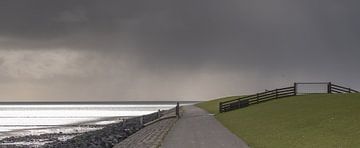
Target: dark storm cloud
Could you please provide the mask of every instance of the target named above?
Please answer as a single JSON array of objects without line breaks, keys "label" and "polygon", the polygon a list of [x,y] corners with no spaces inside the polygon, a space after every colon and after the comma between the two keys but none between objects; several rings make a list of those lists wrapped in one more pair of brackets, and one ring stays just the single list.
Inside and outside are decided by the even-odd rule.
[{"label": "dark storm cloud", "polygon": [[[219,89],[218,93],[206,95],[207,89],[196,91],[202,94],[197,94],[179,90],[187,93],[191,96],[212,96],[230,94],[236,94],[237,91],[229,88],[245,82],[253,84],[249,86],[242,85],[242,90],[257,90],[294,81],[334,81],[360,87],[356,79],[360,71],[357,67],[360,43],[360,22],[358,18],[360,11],[357,7],[360,2],[353,0],[344,1],[334,0],[234,0],[220,1],[216,0],[146,1],[129,0],[125,1],[112,0],[106,1],[84,0],[61,0],[57,1],[41,0],[34,1],[4,0],[0,2],[0,48],[12,50],[52,50],[64,49],[72,51],[72,58],[76,64],[64,62],[60,57],[56,62],[58,69],[43,64],[24,72],[42,78],[43,75],[57,73],[63,65],[74,65],[75,69],[81,67],[87,72],[70,71],[69,73],[100,73],[96,79],[99,83],[105,75],[111,79],[120,79],[121,84],[113,84],[109,89],[113,90],[126,88],[133,84],[133,88],[126,89],[129,97],[132,91],[138,92],[147,91],[149,82],[160,88],[172,86],[178,82],[201,76],[202,80],[195,81],[198,89],[205,85],[215,85],[220,82],[227,86],[229,91],[212,86],[211,90]],[[17,54],[6,58],[0,58],[0,66],[11,67],[8,61],[18,58]],[[48,53],[50,57],[59,57],[68,55],[61,50],[56,54]],[[155,83],[163,78],[174,83]],[[36,62],[41,63],[50,59],[43,56]],[[124,71],[130,71],[121,78],[117,75]],[[177,86],[168,93],[175,93],[181,86]],[[8,70],[7,75],[13,74],[15,70]],[[242,77],[237,81],[231,81],[237,77]],[[121,67],[117,66],[122,63],[128,63]],[[45,74],[35,74],[38,70]],[[34,59],[36,55],[32,54],[30,59]],[[124,78],[132,82],[123,82]],[[163,97],[152,93],[154,97]],[[92,54],[84,56],[83,52]],[[19,55],[29,55],[23,52]],[[145,78],[140,81],[137,77]],[[92,60],[91,64],[86,63]],[[186,83],[182,85],[192,85]]]}]

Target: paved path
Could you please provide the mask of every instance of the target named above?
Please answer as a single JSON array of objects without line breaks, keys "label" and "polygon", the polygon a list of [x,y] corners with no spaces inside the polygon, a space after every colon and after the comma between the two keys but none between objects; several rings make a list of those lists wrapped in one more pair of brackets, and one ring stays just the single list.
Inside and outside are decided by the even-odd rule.
[{"label": "paved path", "polygon": [[169,132],[164,141],[161,148],[248,148],[245,142],[244,142],[239,138],[223,126],[212,116],[207,112],[197,107],[193,106],[183,106],[184,111],[182,116],[172,128]]}]

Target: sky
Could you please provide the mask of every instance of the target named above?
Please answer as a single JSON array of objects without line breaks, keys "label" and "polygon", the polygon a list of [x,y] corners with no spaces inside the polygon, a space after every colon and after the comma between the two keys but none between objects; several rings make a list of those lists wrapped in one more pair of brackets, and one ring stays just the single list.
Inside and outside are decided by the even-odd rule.
[{"label": "sky", "polygon": [[332,82],[356,89],[360,89],[360,69],[358,65],[360,61],[360,9],[358,9],[360,2],[355,0],[188,0],[109,0],[105,1],[93,0],[0,0],[0,101],[129,101],[194,100],[207,100],[227,96],[250,94],[255,92],[289,86],[296,82]]}]

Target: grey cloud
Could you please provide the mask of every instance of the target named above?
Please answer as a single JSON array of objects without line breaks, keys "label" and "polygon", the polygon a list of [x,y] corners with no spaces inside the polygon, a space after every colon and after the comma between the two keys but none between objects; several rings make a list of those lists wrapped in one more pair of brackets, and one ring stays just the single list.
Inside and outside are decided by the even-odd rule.
[{"label": "grey cloud", "polygon": [[[71,86],[78,91],[88,81],[93,81],[103,85],[89,87],[85,90],[99,90],[97,96],[101,97],[102,92],[107,92],[108,96],[130,97],[135,96],[139,98],[148,96],[163,98],[169,98],[187,94],[186,97],[206,98],[259,90],[274,86],[287,84],[293,81],[333,81],[360,88],[357,78],[360,71],[357,67],[359,52],[360,37],[358,1],[352,0],[341,1],[335,0],[236,0],[220,1],[216,0],[148,1],[136,1],[132,0],[124,1],[111,0],[107,1],[83,0],[73,1],[67,0],[55,1],[41,0],[37,1],[3,0],[0,4],[0,50],[44,50],[55,51],[59,49],[73,50],[85,56],[75,62],[76,67],[84,67],[84,72],[93,75],[86,78],[68,76],[56,77],[57,80],[68,82],[72,79],[82,80]],[[160,91],[166,88],[168,93],[162,95]],[[62,84],[60,88],[64,90],[68,84]],[[116,93],[118,89],[123,90],[121,94]],[[116,81],[113,83],[106,85],[109,81]],[[240,87],[238,91],[232,87]],[[73,92],[74,96],[82,96]],[[157,81],[171,81],[166,83]]]},{"label": "grey cloud", "polygon": [[71,11],[65,11],[59,14],[58,18],[54,19],[57,21],[67,23],[77,23],[87,21],[88,19],[86,15],[86,12],[81,10],[73,10]]}]

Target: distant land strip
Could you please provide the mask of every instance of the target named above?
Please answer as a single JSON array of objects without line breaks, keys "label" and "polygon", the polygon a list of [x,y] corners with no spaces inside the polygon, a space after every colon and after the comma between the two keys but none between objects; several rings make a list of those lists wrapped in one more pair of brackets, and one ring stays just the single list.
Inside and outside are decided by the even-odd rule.
[{"label": "distant land strip", "polygon": [[51,105],[56,104],[69,105],[78,104],[97,105],[102,104],[106,105],[111,104],[111,105],[116,104],[140,104],[138,105],[148,104],[152,105],[159,104],[174,104],[174,105],[178,102],[181,104],[188,104],[197,103],[201,101],[66,101],[62,102],[58,101],[51,102],[53,101],[40,101],[28,102],[24,102],[18,101],[20,102],[0,102],[0,105]]}]

